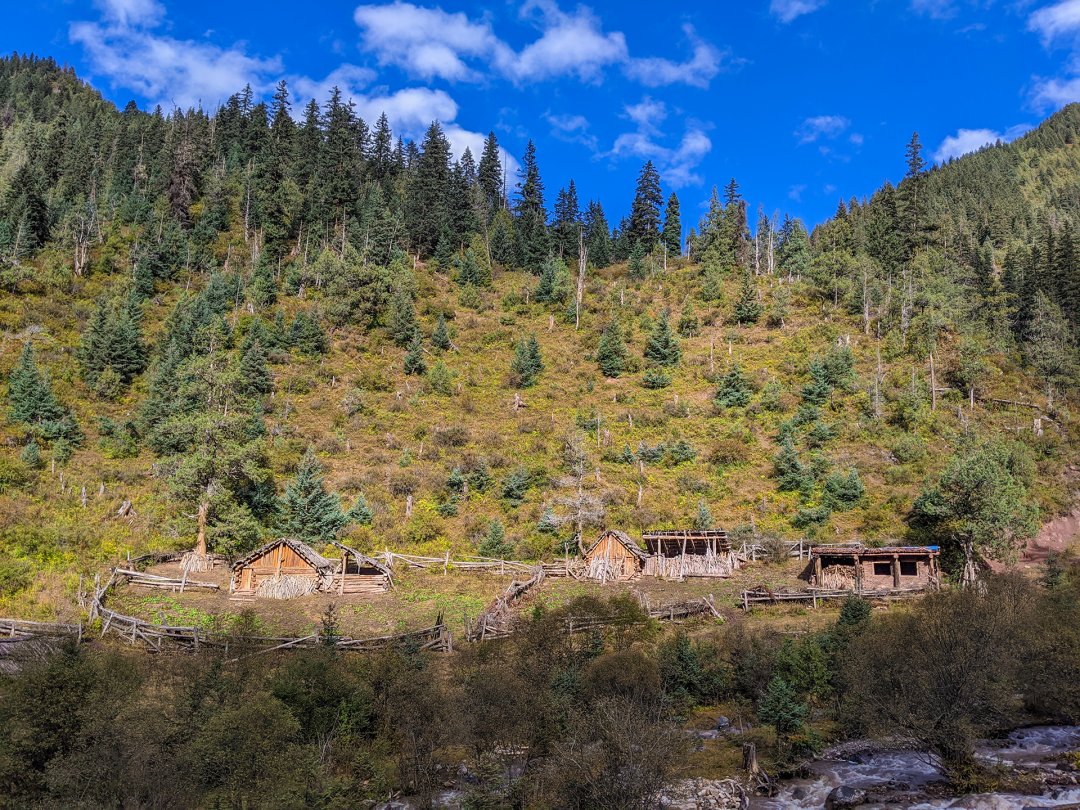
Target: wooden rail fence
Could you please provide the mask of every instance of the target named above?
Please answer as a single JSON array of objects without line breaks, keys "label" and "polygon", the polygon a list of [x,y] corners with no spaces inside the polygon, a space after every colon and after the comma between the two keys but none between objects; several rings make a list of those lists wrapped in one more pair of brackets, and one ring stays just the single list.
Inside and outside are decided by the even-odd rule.
[{"label": "wooden rail fence", "polygon": [[818,608],[818,602],[856,596],[873,600],[887,600],[911,598],[925,593],[927,588],[909,589],[888,589],[855,591],[849,590],[812,589],[805,591],[773,591],[763,588],[742,591],[742,608],[747,612],[753,604],[774,604],[784,602],[810,602],[814,608]]}]

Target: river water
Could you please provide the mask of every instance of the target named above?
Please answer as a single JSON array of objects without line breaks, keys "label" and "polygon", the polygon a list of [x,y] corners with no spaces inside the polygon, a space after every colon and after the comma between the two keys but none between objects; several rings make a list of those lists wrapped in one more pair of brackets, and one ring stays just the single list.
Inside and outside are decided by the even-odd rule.
[{"label": "river water", "polygon": [[[833,789],[842,785],[863,789],[884,788],[901,784],[909,786],[912,796],[897,801],[859,805],[867,810],[905,808],[909,810],[938,810],[942,808],[965,808],[969,810],[1026,810],[1030,808],[1059,808],[1080,804],[1080,787],[1059,788],[1040,796],[1025,796],[1003,793],[973,795],[959,798],[929,799],[917,797],[921,788],[941,778],[940,771],[921,753],[905,751],[875,753],[857,757],[857,761],[823,759],[810,764],[811,778],[784,781],[777,796],[770,798],[756,798],[751,801],[751,810],[820,810]],[[1080,749],[1080,727],[1041,726],[1016,730],[1003,740],[984,742],[977,750],[977,755],[985,761],[1015,768],[1056,770],[1055,764],[1062,754]]]}]

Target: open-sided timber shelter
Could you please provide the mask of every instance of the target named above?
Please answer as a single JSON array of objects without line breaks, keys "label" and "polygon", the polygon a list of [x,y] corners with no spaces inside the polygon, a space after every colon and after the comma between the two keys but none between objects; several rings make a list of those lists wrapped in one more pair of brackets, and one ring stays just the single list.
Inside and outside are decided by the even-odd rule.
[{"label": "open-sided timber shelter", "polygon": [[335,593],[340,595],[383,592],[392,584],[389,570],[379,562],[341,544],[333,543],[341,552],[340,559],[326,559],[300,540],[289,538],[281,538],[263,545],[233,563],[230,593],[238,597],[292,598],[316,592]]},{"label": "open-sided timber shelter", "polygon": [[738,565],[738,561],[732,549],[727,533],[721,529],[704,530],[670,530],[645,532],[642,537],[647,557],[644,571],[647,575],[681,579],[685,577],[728,577]]},{"label": "open-sided timber shelter", "polygon": [[811,546],[810,554],[811,561],[806,574],[812,586],[832,590],[852,590],[856,593],[883,590],[922,590],[939,587],[939,548],[935,546],[891,546],[872,548],[857,544]]},{"label": "open-sided timber shelter", "polygon": [[602,582],[634,579],[639,576],[647,560],[647,555],[625,533],[614,530],[605,530],[592,545],[587,548],[583,555],[586,577]]}]

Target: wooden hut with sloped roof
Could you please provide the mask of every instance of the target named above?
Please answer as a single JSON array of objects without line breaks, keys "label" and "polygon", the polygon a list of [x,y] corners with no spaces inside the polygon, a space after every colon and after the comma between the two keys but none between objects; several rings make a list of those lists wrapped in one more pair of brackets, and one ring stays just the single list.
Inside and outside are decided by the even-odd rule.
[{"label": "wooden hut with sloped roof", "polygon": [[293,598],[318,592],[343,594],[368,593],[387,590],[391,583],[390,571],[374,559],[338,543],[332,544],[342,551],[341,559],[329,559],[319,554],[306,544],[293,538],[280,538],[264,544],[233,563],[229,594],[234,598]]},{"label": "wooden hut with sloped roof", "polygon": [[646,575],[677,579],[689,577],[728,577],[739,565],[726,531],[718,529],[662,530],[645,532],[642,537],[647,559],[644,571]]},{"label": "wooden hut with sloped roof", "polygon": [[645,552],[632,541],[628,535],[620,531],[607,529],[585,550],[583,557],[586,577],[601,582],[630,580],[640,576],[647,559]]}]

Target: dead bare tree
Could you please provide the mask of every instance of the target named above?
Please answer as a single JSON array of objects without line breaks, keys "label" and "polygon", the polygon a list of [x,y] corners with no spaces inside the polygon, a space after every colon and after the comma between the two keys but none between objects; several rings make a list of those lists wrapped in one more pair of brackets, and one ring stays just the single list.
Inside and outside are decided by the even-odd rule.
[{"label": "dead bare tree", "polygon": [[559,508],[554,517],[555,526],[573,525],[575,532],[575,538],[579,551],[584,552],[584,528],[601,524],[606,514],[606,508],[603,497],[585,489],[585,481],[591,467],[585,448],[584,435],[577,431],[567,438],[564,445],[563,461],[567,474],[556,483],[566,492],[555,497],[552,502]]}]

